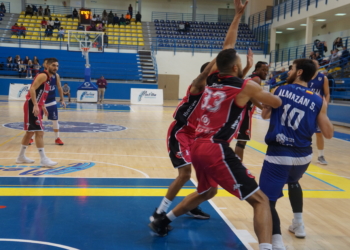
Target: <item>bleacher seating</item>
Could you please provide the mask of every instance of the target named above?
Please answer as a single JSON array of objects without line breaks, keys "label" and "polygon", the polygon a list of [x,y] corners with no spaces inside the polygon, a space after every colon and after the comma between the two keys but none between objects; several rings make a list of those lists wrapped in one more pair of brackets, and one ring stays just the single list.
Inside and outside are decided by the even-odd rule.
[{"label": "bleacher seating", "polygon": [[[231,23],[213,22],[190,22],[191,28],[187,32],[179,31],[178,25],[182,21],[168,20],[154,20],[154,23],[157,37],[158,47],[173,47],[186,48],[221,49],[228,29]],[[254,50],[262,50],[260,44],[256,39],[252,32],[249,28],[247,24],[240,23],[238,37],[236,45],[236,49],[243,50],[250,48]]]},{"label": "bleacher seating", "polygon": [[[89,57],[91,66],[92,73],[91,78],[96,79],[103,75],[108,80],[112,79],[117,80],[140,81],[142,77],[141,67],[138,54],[134,53],[103,53],[89,53]],[[28,55],[30,59],[37,56],[42,64],[44,58],[51,57],[56,57],[59,61],[59,73],[62,78],[84,78],[85,60],[82,56],[82,52],[75,52],[60,50],[56,50],[17,48],[1,47],[0,52],[2,56],[3,64],[6,64],[5,57],[19,55],[23,58]],[[18,72],[8,70],[0,71],[0,75],[9,75],[18,76]]]}]

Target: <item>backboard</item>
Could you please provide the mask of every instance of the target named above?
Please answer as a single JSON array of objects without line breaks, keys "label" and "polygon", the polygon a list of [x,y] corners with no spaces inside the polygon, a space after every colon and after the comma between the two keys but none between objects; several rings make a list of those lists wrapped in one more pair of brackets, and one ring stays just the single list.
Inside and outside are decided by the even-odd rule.
[{"label": "backboard", "polygon": [[67,47],[68,51],[83,51],[83,48],[89,48],[89,52],[104,52],[103,48],[104,42],[103,32],[89,31],[68,30],[68,42]]}]

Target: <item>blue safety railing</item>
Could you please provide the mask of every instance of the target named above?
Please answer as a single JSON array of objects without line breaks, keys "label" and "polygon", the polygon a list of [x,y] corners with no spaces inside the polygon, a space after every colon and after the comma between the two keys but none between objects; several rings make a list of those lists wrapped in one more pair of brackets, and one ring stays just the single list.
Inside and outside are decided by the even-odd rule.
[{"label": "blue safety railing", "polygon": [[273,8],[269,8],[269,9],[264,10],[254,14],[250,16],[248,20],[248,24],[249,28],[253,30],[255,28],[266,25],[272,23],[273,19]]},{"label": "blue safety railing", "polygon": [[10,2],[0,2],[0,4],[3,3],[5,7],[6,12],[4,13],[11,13],[11,11],[10,6],[11,6]]},{"label": "blue safety railing", "polygon": [[[204,14],[196,14],[196,17],[194,21],[192,13],[184,13],[164,12],[152,12],[152,21],[157,20],[165,20],[173,21],[171,20],[180,21],[187,21],[208,22],[232,22],[233,19],[233,15],[224,15]],[[243,16],[241,20],[244,20]]]},{"label": "blue safety railing", "polygon": [[[213,54],[213,53],[217,53],[222,50],[224,40],[208,39],[185,39],[159,38],[152,38],[151,50],[156,53],[159,51],[173,51],[174,55],[178,52],[190,52],[193,54],[196,52],[201,52]],[[266,45],[265,43],[257,42],[253,42],[241,41],[237,40],[236,45],[236,50],[244,51],[246,52],[250,47],[255,54],[263,54],[264,49]]]},{"label": "blue safety railing", "polygon": [[[26,3],[26,5],[35,5],[38,9],[41,5],[44,10],[48,5],[51,12],[51,14],[68,14],[66,15],[72,14],[72,13],[75,8],[78,12],[80,9],[81,8],[66,6],[67,7],[56,5],[37,4],[35,3]],[[126,15],[124,14],[128,13],[128,10],[109,9],[97,8],[89,8],[87,9],[91,9],[92,13],[93,14],[102,16],[103,11],[105,10],[107,11],[107,15],[111,10],[113,14],[117,13],[120,17],[121,14]]]},{"label": "blue safety railing", "polygon": [[269,23],[262,26],[257,27],[252,30],[255,37],[257,41],[259,41],[265,44],[264,48],[263,48],[265,56],[266,55],[269,53],[268,41],[269,39],[269,33],[271,25],[271,23]]}]

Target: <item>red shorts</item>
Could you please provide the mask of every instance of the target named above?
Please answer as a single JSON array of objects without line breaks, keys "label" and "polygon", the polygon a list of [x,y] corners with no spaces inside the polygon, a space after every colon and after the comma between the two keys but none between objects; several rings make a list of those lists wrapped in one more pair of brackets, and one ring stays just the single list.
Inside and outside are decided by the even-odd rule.
[{"label": "red shorts", "polygon": [[27,131],[31,132],[38,131],[43,131],[44,129],[44,127],[42,123],[42,112],[43,114],[42,108],[43,107],[39,106],[39,114],[36,118],[33,113],[33,108],[34,106],[32,101],[30,100],[26,100],[28,101],[25,101],[23,109],[24,109],[24,130]]},{"label": "red shorts", "polygon": [[196,172],[198,183],[197,192],[200,194],[204,193],[212,187],[216,187],[219,185],[227,191],[242,200],[247,198],[260,189],[253,175],[245,167],[230,147],[228,143],[213,143],[209,141],[203,141],[203,139],[197,139],[192,146],[192,162]]},{"label": "red shorts", "polygon": [[167,139],[167,145],[169,156],[173,164],[174,168],[179,168],[187,165],[192,163],[191,158],[191,147],[194,141],[195,135],[195,130],[187,125],[180,124],[175,120],[170,126],[168,130]]}]

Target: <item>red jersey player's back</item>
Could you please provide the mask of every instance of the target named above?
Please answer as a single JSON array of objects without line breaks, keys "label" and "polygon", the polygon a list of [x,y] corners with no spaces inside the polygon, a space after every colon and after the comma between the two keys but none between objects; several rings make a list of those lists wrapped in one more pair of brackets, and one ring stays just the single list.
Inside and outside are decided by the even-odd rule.
[{"label": "red jersey player's back", "polygon": [[173,115],[173,117],[179,124],[186,125],[193,129],[193,130],[197,127],[199,119],[198,118],[199,114],[201,113],[199,105],[204,91],[201,92],[197,94],[191,94],[190,91],[192,85],[191,84],[188,88],[186,95],[179,104],[176,109]]},{"label": "red jersey player's back", "polygon": [[[46,74],[47,78],[47,80],[40,85],[36,90],[36,99],[39,106],[40,106],[44,105],[48,95],[50,88],[50,78],[47,72],[45,70],[42,74]],[[26,100],[30,100],[31,99],[30,92],[31,91],[29,91],[26,97]],[[35,80],[40,74],[39,74],[33,79],[31,87],[35,81]]]},{"label": "red jersey player's back", "polygon": [[203,94],[202,101],[200,105],[202,112],[198,126],[196,130],[196,137],[206,139],[213,141],[217,140],[219,142],[230,142],[234,137],[238,133],[243,114],[242,112],[246,106],[238,106],[235,102],[236,97],[243,89],[248,80],[243,80],[239,78],[231,76],[220,76],[217,71],[208,77],[207,82],[208,86]]}]

